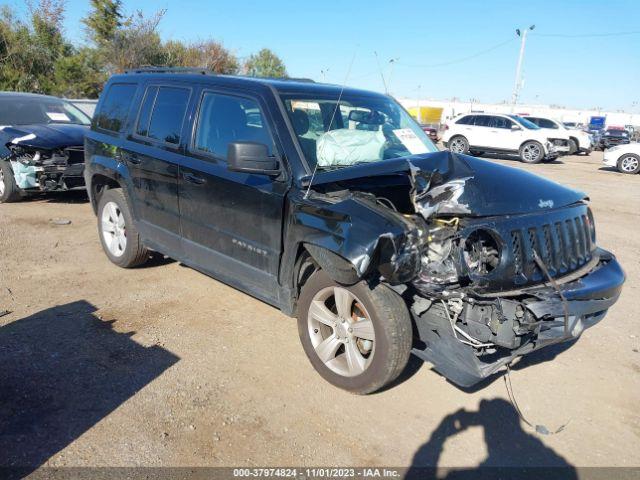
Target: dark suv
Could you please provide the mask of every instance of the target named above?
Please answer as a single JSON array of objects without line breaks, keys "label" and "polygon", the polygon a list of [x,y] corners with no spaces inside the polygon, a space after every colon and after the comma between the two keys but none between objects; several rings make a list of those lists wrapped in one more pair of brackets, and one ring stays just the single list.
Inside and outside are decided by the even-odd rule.
[{"label": "dark suv", "polygon": [[86,141],[86,183],[98,220],[99,236],[108,259],[122,267],[142,265],[153,251],[165,254],[296,316],[303,348],[316,370],[330,383],[359,394],[376,391],[395,379],[407,363],[410,352],[433,363],[438,371],[458,385],[473,385],[518,357],[547,345],[575,338],[602,318],[619,296],[625,276],[613,255],[596,247],[594,223],[585,195],[526,172],[447,151],[439,152],[420,127],[394,99],[380,94],[305,81],[259,79],[186,72],[142,70],[112,77],[106,85]]}]

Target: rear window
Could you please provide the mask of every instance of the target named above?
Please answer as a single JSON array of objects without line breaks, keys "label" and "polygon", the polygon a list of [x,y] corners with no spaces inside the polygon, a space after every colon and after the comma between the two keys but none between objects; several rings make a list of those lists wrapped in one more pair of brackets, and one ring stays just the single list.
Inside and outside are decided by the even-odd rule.
[{"label": "rear window", "polygon": [[187,108],[191,91],[187,88],[171,87],[149,87],[142,105],[135,134],[155,140],[172,144],[179,144],[182,125]]},{"label": "rear window", "polygon": [[130,108],[137,88],[137,84],[112,84],[109,88],[99,110],[94,117],[94,125],[101,129],[117,133],[121,132],[124,128],[128,114]]}]

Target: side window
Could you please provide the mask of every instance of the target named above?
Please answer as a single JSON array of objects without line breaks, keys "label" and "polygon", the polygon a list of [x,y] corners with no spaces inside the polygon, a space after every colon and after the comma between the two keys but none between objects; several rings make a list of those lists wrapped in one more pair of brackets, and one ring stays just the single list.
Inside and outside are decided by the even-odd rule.
[{"label": "side window", "polygon": [[190,90],[186,88],[172,87],[148,87],[141,107],[135,134],[159,141],[174,144],[180,144],[180,134],[190,95]]},{"label": "side window", "polygon": [[492,117],[490,116],[484,115],[480,115],[475,117],[475,126],[479,126],[488,127]]},{"label": "side window", "polygon": [[119,133],[123,130],[133,98],[135,94],[137,86],[136,84],[112,84],[109,88],[103,101],[100,110],[94,118],[94,126],[101,129],[117,133]]},{"label": "side window", "polygon": [[456,124],[471,125],[473,125],[475,116],[471,115],[468,115],[461,118],[461,119],[456,122]]},{"label": "side window", "polygon": [[273,154],[273,142],[260,107],[254,100],[206,92],[202,98],[199,110],[199,115],[194,142],[195,149],[208,153],[218,158],[225,160],[229,143],[245,141],[261,143],[267,145],[270,155]]},{"label": "side window", "polygon": [[558,126],[553,122],[547,119],[539,119],[538,123],[537,121],[536,123],[542,128],[554,129],[558,129]]},{"label": "side window", "polygon": [[533,123],[538,126],[542,126],[540,124],[540,119],[535,117],[523,117],[527,120]]},{"label": "side window", "polygon": [[489,126],[494,127],[492,128],[510,129],[513,124],[513,122],[505,117],[501,117],[495,116],[496,117],[491,117],[491,121]]}]

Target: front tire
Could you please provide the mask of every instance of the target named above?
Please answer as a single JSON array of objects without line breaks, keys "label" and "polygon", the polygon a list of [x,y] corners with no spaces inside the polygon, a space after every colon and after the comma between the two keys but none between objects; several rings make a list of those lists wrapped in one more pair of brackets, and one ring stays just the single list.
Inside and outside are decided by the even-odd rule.
[{"label": "front tire", "polygon": [[469,151],[469,145],[468,141],[465,137],[460,135],[457,135],[450,139],[448,143],[449,150],[453,153],[462,154],[467,154]]},{"label": "front tire", "polygon": [[535,141],[528,141],[521,146],[519,150],[519,155],[522,162],[529,164],[534,164],[538,163],[542,161],[545,155],[544,148],[539,142]]},{"label": "front tire", "polygon": [[0,203],[7,203],[19,201],[22,197],[22,192],[16,184],[13,170],[10,163],[7,161],[0,160]]},{"label": "front tire", "polygon": [[640,170],[640,156],[633,154],[624,154],[618,159],[617,166],[618,171],[625,174],[637,174]]},{"label": "front tire", "polygon": [[149,253],[142,243],[130,213],[127,201],[121,189],[110,189],[105,191],[100,199],[98,207],[98,232],[103,249],[112,263],[124,268],[130,268],[138,266],[146,262],[149,257]]},{"label": "front tire", "polygon": [[338,285],[323,270],[319,270],[310,277],[303,287],[298,304],[298,329],[303,348],[312,365],[323,378],[335,386],[357,394],[367,394],[379,390],[397,378],[407,364],[412,344],[412,326],[410,316],[404,300],[396,293],[381,283],[371,288],[364,280],[352,286]]}]

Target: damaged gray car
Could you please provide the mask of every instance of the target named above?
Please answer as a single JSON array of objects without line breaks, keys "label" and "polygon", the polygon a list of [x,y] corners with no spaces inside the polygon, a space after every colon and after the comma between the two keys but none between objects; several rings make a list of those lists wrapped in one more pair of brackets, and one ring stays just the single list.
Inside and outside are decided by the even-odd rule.
[{"label": "damaged gray car", "polygon": [[41,95],[9,92],[0,92],[0,203],[17,201],[31,194],[35,193],[84,188],[84,136],[90,123],[89,117],[70,103],[59,98]]},{"label": "damaged gray car", "polygon": [[322,378],[339,387],[361,394],[377,391],[392,382],[404,369],[411,353],[432,364],[437,371],[459,386],[470,386],[493,374],[518,357],[558,342],[572,340],[602,319],[620,295],[625,275],[613,255],[597,246],[594,220],[585,195],[524,171],[438,149],[395,99],[370,92],[310,82],[243,78],[184,72],[142,70],[110,79],[86,140],[87,164],[84,177],[97,218],[99,238],[110,261],[125,268],[144,264],[152,250],[161,252],[275,306],[298,319],[298,331],[305,353]]}]

